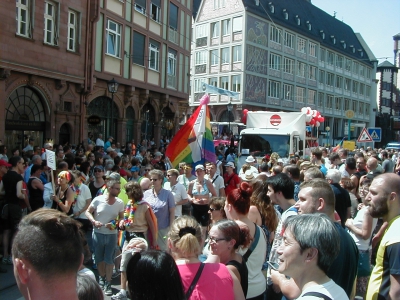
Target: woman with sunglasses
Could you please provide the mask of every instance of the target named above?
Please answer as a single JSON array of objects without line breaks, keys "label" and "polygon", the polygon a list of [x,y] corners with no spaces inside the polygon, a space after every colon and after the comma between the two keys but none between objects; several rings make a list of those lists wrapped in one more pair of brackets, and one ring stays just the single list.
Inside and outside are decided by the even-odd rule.
[{"label": "woman with sunglasses", "polygon": [[72,205],[74,202],[74,193],[70,186],[74,183],[74,178],[72,174],[68,171],[63,171],[58,174],[58,186],[56,189],[55,193],[52,197],[53,203],[52,208],[61,211],[65,213],[69,216],[73,216],[73,209]]},{"label": "woman with sunglasses", "polygon": [[211,250],[211,254],[218,256],[220,262],[226,265],[236,276],[240,282],[244,295],[246,296],[248,288],[248,272],[245,259],[236,251],[240,248],[246,248],[250,243],[250,237],[249,228],[244,223],[240,223],[240,227],[235,221],[229,220],[221,220],[214,224],[209,233],[209,238]]},{"label": "woman with sunglasses", "polygon": [[173,223],[170,231],[168,235],[168,244],[179,270],[185,292],[186,299],[190,300],[211,299],[227,300],[238,299],[245,299],[239,282],[235,275],[224,264],[216,263],[201,263],[198,257],[201,251],[202,235],[200,226],[194,218],[187,216],[183,216],[176,219]]},{"label": "woman with sunglasses", "polygon": [[158,233],[157,244],[161,250],[167,250],[167,242],[165,238],[167,235],[170,227],[175,217],[175,202],[173,194],[169,191],[163,188],[164,173],[160,170],[153,170],[149,172],[150,180],[152,184],[152,189],[148,190],[144,192],[143,200],[147,202],[151,207],[155,214],[157,218],[158,224]]},{"label": "woman with sunglasses", "polygon": [[215,198],[217,195],[215,189],[211,181],[205,178],[205,169],[203,165],[197,165],[195,168],[197,179],[191,182],[190,183],[188,189],[189,200],[192,204],[193,211],[193,215],[197,222],[202,226],[202,230],[203,236],[205,239],[206,231],[209,221],[209,216],[208,212],[209,208],[208,203],[209,205],[210,195]]}]

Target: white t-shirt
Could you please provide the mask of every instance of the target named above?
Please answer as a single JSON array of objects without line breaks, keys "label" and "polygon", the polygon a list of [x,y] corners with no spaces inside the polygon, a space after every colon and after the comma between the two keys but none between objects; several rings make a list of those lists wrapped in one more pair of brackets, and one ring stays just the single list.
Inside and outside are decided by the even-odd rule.
[{"label": "white t-shirt", "polygon": [[96,140],[96,146],[99,146],[104,147],[104,141],[102,139],[98,138]]},{"label": "white t-shirt", "polygon": [[[357,246],[359,250],[364,251],[368,250],[369,248],[370,237],[371,237],[373,232],[372,232],[375,228],[378,220],[377,218],[373,218],[371,236],[365,240],[353,233],[352,231],[348,230],[348,231],[350,235],[353,239]],[[358,211],[356,216],[353,221],[353,225],[361,230],[363,222],[365,222],[364,219],[365,214],[368,209],[368,206],[364,206],[361,210]]]},{"label": "white t-shirt", "polygon": [[329,297],[333,300],[347,300],[349,299],[347,295],[343,289],[339,286],[331,279],[330,281],[321,285],[313,285],[308,287],[304,290],[302,292],[299,298],[296,299],[303,300],[312,300],[321,299],[314,296],[302,296],[305,294],[311,292],[317,292]]},{"label": "white t-shirt", "polygon": [[[89,188],[85,184],[81,184],[80,188],[79,189],[79,194],[76,199],[75,205],[74,205],[73,210],[74,214],[76,212],[82,211],[83,209],[86,205],[86,200],[92,198],[91,195]],[[77,218],[83,219],[87,219],[86,215],[84,210]]]},{"label": "white t-shirt", "polygon": [[[95,220],[100,222],[105,225],[111,221],[116,219],[120,212],[124,212],[124,202],[120,199],[118,197],[113,205],[109,205],[106,201],[107,195],[102,195],[93,199],[93,200],[89,207],[95,208],[93,214]],[[103,226],[99,228],[94,227],[94,232],[105,234],[117,234],[117,229],[111,230]]]},{"label": "white t-shirt", "polygon": [[[222,188],[224,189],[225,187],[224,180],[222,176],[221,175],[217,175],[217,173],[215,173],[213,178],[209,178],[211,177],[207,174],[206,173],[205,178],[212,182],[213,185],[216,191],[217,198],[218,197],[220,197],[220,189]],[[210,192],[210,197],[212,197],[211,193]]]},{"label": "white t-shirt", "polygon": [[[171,187],[170,182],[166,182],[164,185],[164,189],[171,191],[172,195],[173,194],[175,202],[175,204],[182,201],[183,200],[188,198],[187,192],[185,187],[181,184],[179,182],[175,184],[175,185]],[[175,216],[178,217],[182,216],[182,205],[176,205],[175,208]]]},{"label": "white t-shirt", "polygon": [[[254,176],[258,175],[259,173],[256,167],[252,166],[250,166],[250,170],[251,170],[253,174],[254,172]],[[242,167],[239,172],[239,176],[243,175],[244,173]]]}]

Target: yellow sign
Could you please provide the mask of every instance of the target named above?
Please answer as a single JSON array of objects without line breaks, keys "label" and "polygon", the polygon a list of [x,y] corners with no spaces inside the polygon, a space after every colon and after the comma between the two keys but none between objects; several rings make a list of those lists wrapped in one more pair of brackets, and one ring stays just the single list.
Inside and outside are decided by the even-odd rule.
[{"label": "yellow sign", "polygon": [[355,115],[355,112],[352,110],[346,110],[345,113],[346,118],[349,119],[353,119]]},{"label": "yellow sign", "polygon": [[354,151],[355,149],[356,144],[355,141],[343,141],[343,148],[351,151]]}]

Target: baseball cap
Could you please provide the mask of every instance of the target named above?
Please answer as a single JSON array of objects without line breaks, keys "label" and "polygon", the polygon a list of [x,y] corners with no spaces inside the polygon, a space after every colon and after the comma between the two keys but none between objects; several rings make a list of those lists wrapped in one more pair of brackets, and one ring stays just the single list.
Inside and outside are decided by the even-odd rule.
[{"label": "baseball cap", "polygon": [[100,165],[96,165],[94,168],[94,169],[98,169],[102,171],[104,171],[104,167]]},{"label": "baseball cap", "polygon": [[226,167],[230,167],[234,168],[235,167],[233,162],[229,162],[225,164]]},{"label": "baseball cap", "polygon": [[0,166],[10,167],[13,166],[4,160],[0,159]]},{"label": "baseball cap", "polygon": [[130,171],[133,172],[139,172],[139,167],[135,166],[131,168]]},{"label": "baseball cap", "polygon": [[197,169],[205,170],[204,166],[200,164],[195,167],[195,171],[199,170]]}]

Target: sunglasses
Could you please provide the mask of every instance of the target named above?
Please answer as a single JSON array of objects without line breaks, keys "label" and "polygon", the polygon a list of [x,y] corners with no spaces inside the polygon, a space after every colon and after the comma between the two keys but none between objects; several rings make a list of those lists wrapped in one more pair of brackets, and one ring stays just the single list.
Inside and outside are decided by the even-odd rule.
[{"label": "sunglasses", "polygon": [[95,169],[94,172],[94,173],[103,172],[103,171],[99,169]]},{"label": "sunglasses", "polygon": [[152,178],[154,179],[150,179],[150,181],[156,181],[160,179],[156,179]]},{"label": "sunglasses", "polygon": [[151,171],[151,169],[145,169],[145,171]]}]

